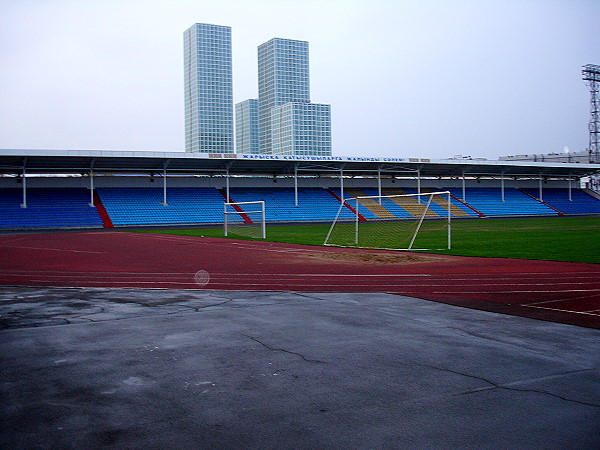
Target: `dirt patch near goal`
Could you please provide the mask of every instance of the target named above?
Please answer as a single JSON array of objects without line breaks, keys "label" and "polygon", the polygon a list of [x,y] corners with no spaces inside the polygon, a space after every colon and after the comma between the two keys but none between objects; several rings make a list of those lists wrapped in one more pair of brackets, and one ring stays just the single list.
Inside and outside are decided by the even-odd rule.
[{"label": "dirt patch near goal", "polygon": [[330,260],[354,263],[389,264],[420,264],[438,261],[446,259],[442,256],[434,255],[427,255],[407,252],[389,253],[341,253],[310,253],[302,255],[305,257],[323,260]]}]

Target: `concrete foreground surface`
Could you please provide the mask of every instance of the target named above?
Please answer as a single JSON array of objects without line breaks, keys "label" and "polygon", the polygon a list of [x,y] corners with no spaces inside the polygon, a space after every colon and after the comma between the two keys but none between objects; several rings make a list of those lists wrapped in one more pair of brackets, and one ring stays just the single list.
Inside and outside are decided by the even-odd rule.
[{"label": "concrete foreground surface", "polygon": [[229,291],[14,288],[0,288],[0,448],[113,448],[117,449],[248,448],[373,449],[408,448],[526,448],[531,449],[600,448],[600,330],[485,312],[390,294],[326,294]]}]

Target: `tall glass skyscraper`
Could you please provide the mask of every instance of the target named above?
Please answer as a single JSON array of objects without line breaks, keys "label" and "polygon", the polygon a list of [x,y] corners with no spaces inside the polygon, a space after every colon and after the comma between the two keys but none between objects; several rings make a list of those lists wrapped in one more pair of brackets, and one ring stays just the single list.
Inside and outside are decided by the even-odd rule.
[{"label": "tall glass skyscraper", "polygon": [[236,137],[236,153],[256,154],[260,152],[259,142],[258,109],[258,99],[248,99],[235,105]]},{"label": "tall glass skyscraper", "polygon": [[232,66],[231,27],[206,24],[195,24],[184,32],[185,131],[186,139],[186,152],[207,152],[230,153],[234,148],[233,125]]},{"label": "tall glass skyscraper", "polygon": [[271,120],[272,154],[314,156],[331,156],[331,134],[330,105],[310,103],[288,103],[275,107],[271,111]]},{"label": "tall glass skyscraper", "polygon": [[309,58],[308,42],[288,39],[274,38],[258,47],[258,70],[259,92],[258,104],[260,153],[295,155],[331,156],[331,124],[330,105],[310,103]]},{"label": "tall glass skyscraper", "polygon": [[274,38],[258,47],[258,81],[259,103],[259,129],[261,153],[272,153],[271,132],[271,112],[272,108],[291,102],[310,103],[309,62],[308,42],[288,39]]}]

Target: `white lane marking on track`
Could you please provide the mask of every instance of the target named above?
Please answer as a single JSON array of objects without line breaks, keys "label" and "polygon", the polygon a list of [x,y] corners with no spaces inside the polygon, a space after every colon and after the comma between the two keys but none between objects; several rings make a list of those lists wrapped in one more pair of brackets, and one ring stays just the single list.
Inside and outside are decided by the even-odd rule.
[{"label": "white lane marking on track", "polygon": [[[178,287],[174,288],[168,287],[158,287],[152,286],[148,287],[132,286],[110,286],[106,287],[83,285],[74,286],[52,285],[45,284],[43,285],[15,285],[14,287],[40,288],[77,289],[110,289],[133,290],[137,289],[152,290],[169,290],[198,291],[204,291],[233,292],[247,291],[248,292],[305,292],[303,291],[299,291],[280,289],[271,289],[262,287],[258,289],[247,288],[243,289],[225,289],[221,288],[217,289],[208,288],[186,287]],[[363,293],[377,293],[395,295],[384,291],[374,291],[368,290]],[[364,291],[352,292],[355,293],[362,293]],[[194,283],[187,283],[193,287]],[[348,291],[339,291],[345,293]],[[327,291],[328,293],[333,291]]]},{"label": "white lane marking on track", "polygon": [[5,248],[29,249],[34,250],[43,250],[56,251],[71,252],[80,253],[101,254],[105,254],[110,252],[81,250],[69,249],[50,248],[44,247],[32,247],[26,246],[10,245],[0,244],[0,247]]},{"label": "white lane marking on track", "polygon": [[532,308],[539,309],[555,311],[571,313],[576,314],[588,315],[595,316],[600,316],[600,314],[593,312],[589,312],[575,311],[563,309],[535,306],[524,305],[522,306],[527,306]]},{"label": "white lane marking on track", "polygon": [[590,296],[581,296],[573,298],[565,299],[550,300],[538,302],[536,302],[524,304],[521,306],[530,306],[546,304],[553,303],[568,301],[578,300],[592,298],[596,296],[594,295]]},{"label": "white lane marking on track", "polygon": [[[211,272],[213,283],[226,284],[234,286],[245,285],[280,284],[290,282],[295,278],[304,278],[293,282],[304,281],[310,284],[314,284],[314,278],[335,278],[339,279],[356,278],[375,278],[385,280],[428,277],[428,274],[300,274],[239,274]],[[146,278],[151,278],[158,281],[157,278],[172,277],[175,284],[180,277],[185,283],[193,273],[122,272],[79,272],[57,273],[50,271],[20,271],[0,274],[0,280],[3,276],[22,278],[43,276],[48,279],[63,279],[84,278],[88,281],[103,279],[111,280],[126,279],[139,281]],[[553,282],[551,283],[510,283],[513,290],[491,291],[443,291],[449,294],[488,293],[566,292],[596,292],[600,289],[590,288],[586,289],[560,290],[555,289],[561,285],[574,286],[582,286],[589,285],[589,282]],[[412,281],[409,286],[402,283],[386,283],[381,286],[391,286],[413,291],[422,288],[437,288],[455,285],[446,283],[434,282],[420,282]],[[246,276],[261,279],[253,283],[249,283],[243,279],[231,279],[232,276],[240,278]],[[531,287],[544,285],[548,289],[540,290],[517,289],[521,286]],[[497,286],[497,283],[478,282],[476,286],[481,287]],[[353,286],[370,286],[370,284],[360,283]],[[327,284],[331,287],[336,284]]]},{"label": "white lane marking on track", "polygon": [[[4,274],[14,278],[23,278],[44,276],[48,279],[78,279],[83,278],[88,281],[95,280],[114,280],[125,279],[133,281],[140,281],[147,278],[161,282],[159,278],[170,277],[172,283],[187,282],[189,278],[195,275],[191,273],[168,274],[156,273],[133,273],[129,274],[121,273],[84,273],[74,274],[29,273],[19,274]],[[584,286],[590,283],[583,283],[563,282],[565,283],[540,284],[520,283],[510,284],[514,290],[506,291],[443,291],[443,293],[454,294],[467,294],[480,293],[484,294],[495,293],[574,292],[598,292],[600,289],[557,290],[556,287],[563,285],[569,286],[580,285]],[[268,277],[263,277],[263,280],[250,283],[242,279],[232,281],[227,273],[223,279],[217,274],[211,272],[212,284],[223,284],[235,286],[244,285],[285,284],[292,282],[296,284],[300,281],[313,285],[315,281],[310,279],[292,281],[290,274],[280,274],[283,276],[272,275]],[[454,285],[433,283],[418,283],[413,282],[408,286],[403,283],[393,283],[377,284],[381,286],[390,286],[412,291],[424,288],[438,288]],[[297,275],[293,277],[332,278],[365,278],[382,277],[378,275],[350,275],[328,274],[311,274]],[[529,290],[523,289],[517,290],[519,286],[531,287],[536,286],[547,286],[546,290]],[[387,276],[386,278],[409,278],[420,277],[414,275]],[[492,283],[477,283],[481,287],[496,286]],[[359,283],[352,286],[371,286],[371,284]],[[329,283],[328,286],[336,286],[340,283]]]},{"label": "white lane marking on track", "polygon": [[[153,280],[149,281],[136,279],[123,280],[88,278],[82,280],[80,279],[74,279],[72,280],[67,278],[62,281],[65,281],[78,283],[129,284],[171,284],[169,285],[195,284],[192,280],[174,281],[167,281]],[[213,285],[240,286],[264,286],[264,283],[236,283],[224,282],[226,283],[211,280],[210,284]],[[339,284],[335,283],[316,283],[310,283],[310,287],[325,287],[340,288]],[[51,281],[56,282],[61,280],[55,279],[51,280],[47,279],[29,279],[28,282],[45,283]],[[268,286],[289,286],[290,283],[286,281],[276,282],[268,283]],[[403,286],[394,284],[393,284],[377,284],[377,287],[388,287],[397,289]],[[353,284],[352,288],[364,287],[365,288],[372,288],[373,284]]]},{"label": "white lane marking on track", "polygon": [[[76,271],[70,271],[64,274],[58,274],[54,271],[43,271],[35,270],[33,271],[3,271],[3,274],[7,274],[13,276],[30,276],[34,274],[43,274],[49,277],[69,277],[79,275],[112,276],[113,277],[144,276],[187,276],[195,274],[188,272],[171,272],[167,273],[163,272],[98,272]],[[275,277],[279,278],[284,277],[333,277],[337,278],[350,277],[365,277],[367,278],[380,277],[392,278],[397,277],[430,277],[430,274],[328,274],[298,273],[288,274],[290,273],[274,274],[235,273],[225,272],[210,272],[214,275],[228,277],[235,276],[237,277],[241,276],[260,277],[268,278]]]},{"label": "white lane marking on track", "polygon": [[551,293],[574,292],[600,292],[600,289],[577,289],[557,290],[552,289],[548,290],[519,290],[497,291],[435,291],[432,293],[439,294],[504,294],[527,293]]},{"label": "white lane marking on track", "polygon": [[[63,281],[71,281],[76,283],[107,284],[126,284],[133,285],[137,284],[164,285],[179,285],[194,284],[190,281],[161,281],[155,280],[149,281],[145,281],[137,279],[131,279],[124,281],[120,281],[112,279],[104,280],[91,277],[84,280],[72,280],[66,279]],[[514,291],[478,291],[470,292],[458,291],[454,292],[442,291],[433,291],[432,294],[510,294],[528,293],[559,293],[588,292],[600,292],[600,289],[576,289],[572,290],[538,290],[534,291],[530,290]],[[289,287],[289,281],[273,282],[269,282],[268,287],[264,287],[264,283],[231,282],[231,281],[224,282],[212,281],[211,286],[224,284],[230,287],[235,286],[245,288],[252,286],[258,286],[265,290],[282,290],[280,289],[270,289],[274,286],[278,286]],[[378,283],[376,287],[381,288],[393,289],[400,292],[417,294],[412,286],[408,287],[404,285],[384,283]],[[309,287],[340,288],[339,283],[319,283],[311,282]],[[357,283],[352,285],[353,290],[361,288],[368,289],[373,288],[372,284]],[[47,279],[32,279],[27,282],[36,283],[47,283],[51,281]]]},{"label": "white lane marking on track", "polygon": [[[353,279],[358,278],[384,280],[412,279],[410,286],[404,286],[411,289],[425,288],[456,287],[454,282],[440,282],[428,274],[301,274],[258,274],[244,273],[210,272],[213,280],[225,283],[238,284],[247,282],[244,278],[251,277],[264,283],[269,283],[281,280],[292,281],[305,281],[310,284],[316,278]],[[168,277],[186,279],[194,274],[190,272],[167,273],[161,272],[86,272],[88,271],[58,273],[51,271],[4,271],[0,274],[0,278],[14,277],[18,278],[36,276],[41,276],[52,278],[96,277],[101,278],[161,278]],[[508,286],[504,283],[500,284],[493,282],[480,281],[476,283],[477,287],[487,287],[498,286],[514,288],[544,286],[548,288],[539,292],[550,292],[561,286],[590,286],[589,290],[598,284],[594,282],[557,281],[546,283],[512,283]],[[527,290],[511,290],[493,291],[497,293],[508,292],[530,292]],[[450,293],[475,293],[470,291],[454,291],[444,291]],[[464,285],[467,289],[472,286]],[[420,278],[424,281],[416,281]],[[295,280],[299,278],[305,280]]]},{"label": "white lane marking on track", "polygon": [[[70,270],[64,273],[73,274],[96,274],[119,275],[125,274],[150,275],[188,275],[192,272],[127,272],[121,271],[117,272],[107,271],[74,271]],[[62,271],[50,270],[15,270],[10,269],[6,270],[2,270],[2,274],[16,274],[14,275],[23,274],[55,274]]]},{"label": "white lane marking on track", "polygon": [[[461,278],[446,277],[435,274],[415,273],[417,274],[395,273],[383,273],[375,274],[369,273],[347,274],[301,273],[260,273],[242,272],[238,273],[232,272],[210,272],[216,275],[231,276],[277,277],[286,276],[293,277],[318,276],[329,277],[434,277],[433,282],[444,282],[467,281],[475,282],[479,285],[489,279],[489,284],[494,284],[500,281],[509,281],[513,278],[498,277],[490,280],[490,276],[486,275],[480,275],[481,280],[475,277]],[[188,275],[190,272],[127,272],[121,271],[117,272],[107,271],[70,271],[67,273],[74,274],[85,274],[94,273],[99,274],[106,273],[104,274],[164,275]],[[5,269],[2,273],[20,273],[24,274],[37,273],[55,273],[58,271],[52,270],[31,270]],[[553,281],[557,277],[553,274],[553,280],[550,281],[551,284],[570,284],[570,281]],[[526,281],[518,284],[529,285],[547,285],[549,282],[541,283],[531,283]],[[591,279],[586,272],[586,276],[569,277],[569,279]],[[519,276],[515,281],[521,281],[524,277]],[[574,284],[585,284],[580,282],[571,282]],[[511,283],[511,285],[516,285],[516,283]],[[427,285],[432,286],[429,282]],[[592,281],[596,281],[595,277]]]}]

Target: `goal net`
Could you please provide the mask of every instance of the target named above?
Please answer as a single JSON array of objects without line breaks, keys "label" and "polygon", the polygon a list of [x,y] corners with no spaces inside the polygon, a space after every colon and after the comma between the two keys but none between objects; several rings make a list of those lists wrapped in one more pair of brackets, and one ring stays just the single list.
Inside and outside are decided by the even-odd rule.
[{"label": "goal net", "polygon": [[[443,250],[451,248],[451,194],[447,191],[413,194],[350,197],[343,200],[325,239],[324,245],[347,247],[386,249],[399,250]],[[351,211],[352,219],[348,219],[347,211]]]},{"label": "goal net", "polygon": [[252,202],[229,202],[224,203],[224,236],[234,236],[262,239],[266,239],[265,208],[265,201],[254,201]]}]

